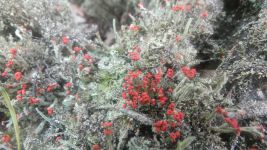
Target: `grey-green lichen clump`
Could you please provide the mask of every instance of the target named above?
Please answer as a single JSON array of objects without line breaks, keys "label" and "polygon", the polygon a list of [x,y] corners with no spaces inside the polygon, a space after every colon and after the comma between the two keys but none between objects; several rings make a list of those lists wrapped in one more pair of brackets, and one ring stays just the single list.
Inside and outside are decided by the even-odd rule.
[{"label": "grey-green lichen clump", "polygon": [[[183,0],[179,1],[171,0],[130,1],[120,0],[105,1],[89,0],[72,1],[30,0],[11,1],[4,0],[0,1],[0,76],[1,86],[6,87],[16,111],[21,131],[22,147],[27,150],[44,149],[107,149],[128,150],[147,149],[209,149],[216,150],[257,148],[266,150],[267,146],[265,137],[267,96],[267,26],[266,17],[267,1],[239,0]],[[0,134],[3,138],[0,147],[4,149],[16,149],[15,135],[7,109],[1,105],[0,115],[5,117],[1,118]]]}]

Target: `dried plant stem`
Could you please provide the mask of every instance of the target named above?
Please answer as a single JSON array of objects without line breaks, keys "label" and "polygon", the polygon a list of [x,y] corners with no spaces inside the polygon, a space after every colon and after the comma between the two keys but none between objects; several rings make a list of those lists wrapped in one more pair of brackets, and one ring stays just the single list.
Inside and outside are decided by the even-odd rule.
[{"label": "dried plant stem", "polygon": [[106,109],[115,111],[115,110],[120,112],[140,122],[146,125],[151,125],[153,124],[153,120],[145,115],[139,113],[132,110],[123,109],[121,108],[117,108],[113,106],[105,105],[107,106],[100,106],[95,109]]},{"label": "dried plant stem", "polygon": [[[255,127],[241,127],[240,130],[242,134],[242,132],[248,134],[249,134],[256,138],[260,138],[264,136],[263,133],[259,132]],[[213,128],[209,128],[213,131],[221,133],[235,133],[236,131],[236,129],[230,127],[226,127],[222,128],[223,127],[211,127]]]},{"label": "dried plant stem", "polygon": [[0,86],[0,92],[3,97],[3,100],[5,105],[8,109],[11,116],[11,117],[13,124],[15,132],[16,139],[17,145],[17,149],[20,150],[21,150],[20,137],[20,131],[19,126],[17,120],[16,113],[14,107],[12,106],[10,98],[8,94],[4,88]]}]

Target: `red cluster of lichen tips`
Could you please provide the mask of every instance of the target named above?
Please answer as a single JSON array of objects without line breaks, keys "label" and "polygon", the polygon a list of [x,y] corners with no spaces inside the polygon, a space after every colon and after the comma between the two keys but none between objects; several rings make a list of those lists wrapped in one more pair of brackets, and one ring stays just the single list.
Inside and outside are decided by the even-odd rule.
[{"label": "red cluster of lichen tips", "polygon": [[[170,138],[173,141],[171,142],[175,142],[177,138],[179,138],[181,134],[180,131],[177,130],[177,126],[178,127],[182,126],[182,124],[184,117],[184,113],[182,112],[178,112],[174,110],[171,110],[172,113],[170,114],[168,114],[168,116],[167,120],[159,120],[155,122],[154,121],[153,127],[154,125],[155,132],[160,134],[163,133],[168,133]],[[171,103],[168,108],[168,112],[170,109],[170,105],[172,105]]]},{"label": "red cluster of lichen tips", "polygon": [[217,113],[222,115],[224,119],[224,121],[230,125],[231,127],[235,129],[237,134],[239,135],[240,133],[240,127],[238,123],[238,121],[236,117],[231,117],[229,116],[229,112],[228,112],[223,108],[219,106],[216,108],[216,111]]},{"label": "red cluster of lichen tips", "polygon": [[144,73],[140,70],[130,71],[127,74],[124,79],[122,97],[125,101],[124,108],[129,108],[140,111],[157,118],[153,125],[156,133],[168,133],[172,141],[176,141],[177,138],[180,137],[180,133],[177,129],[177,127],[181,126],[184,118],[184,113],[176,110],[175,103],[171,99],[172,91],[172,87],[165,88],[160,85],[161,81],[164,77],[170,81],[174,78],[175,73],[173,69],[169,68],[164,75],[160,70],[154,74],[150,72]]},{"label": "red cluster of lichen tips", "polygon": [[134,109],[138,108],[138,106],[146,106],[161,107],[165,105],[168,100],[168,98],[163,88],[159,86],[162,77],[162,73],[158,72],[157,74],[153,74],[149,72],[145,74],[143,74],[141,70],[136,70],[134,71],[129,71],[127,75],[125,76],[123,86],[124,91],[122,92],[122,96],[125,101],[126,101],[125,105],[130,107]]},{"label": "red cluster of lichen tips", "polygon": [[64,88],[66,89],[66,95],[70,95],[71,93],[71,89],[73,85],[71,82],[68,82],[64,84]]},{"label": "red cluster of lichen tips", "polygon": [[111,135],[112,135],[113,132],[111,128],[113,125],[113,123],[111,122],[104,122],[100,125],[104,128],[104,132],[103,130],[104,135],[108,135],[106,136]]},{"label": "red cluster of lichen tips", "polygon": [[141,56],[140,55],[141,50],[140,47],[137,46],[133,48],[133,51],[129,52],[128,53],[129,58],[134,61],[136,61],[140,60]]},{"label": "red cluster of lichen tips", "polygon": [[181,71],[187,78],[191,80],[192,79],[196,76],[197,72],[195,68],[190,68],[186,66],[185,66],[181,68]]}]

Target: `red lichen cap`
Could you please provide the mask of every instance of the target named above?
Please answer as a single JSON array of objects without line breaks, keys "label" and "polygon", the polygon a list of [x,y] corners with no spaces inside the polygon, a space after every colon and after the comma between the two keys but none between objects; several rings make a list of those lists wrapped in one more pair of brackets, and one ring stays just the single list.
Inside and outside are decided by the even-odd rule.
[{"label": "red lichen cap", "polygon": [[69,37],[65,36],[64,35],[61,39],[62,43],[66,45],[66,43],[67,45],[70,41]]},{"label": "red lichen cap", "polygon": [[16,80],[19,81],[22,79],[22,73],[20,72],[16,72],[14,75]]},{"label": "red lichen cap", "polygon": [[103,127],[110,127],[114,124],[111,122],[104,122],[100,125]]},{"label": "red lichen cap", "polygon": [[2,142],[5,143],[6,143],[10,142],[11,138],[8,134],[6,134],[2,136]]}]

